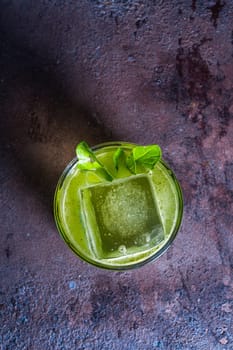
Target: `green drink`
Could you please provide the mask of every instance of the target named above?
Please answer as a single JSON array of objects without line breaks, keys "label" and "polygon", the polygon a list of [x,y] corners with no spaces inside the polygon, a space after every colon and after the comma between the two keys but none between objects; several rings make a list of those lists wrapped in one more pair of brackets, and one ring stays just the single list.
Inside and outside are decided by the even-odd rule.
[{"label": "green drink", "polygon": [[[106,143],[93,148],[95,157],[106,170],[103,179],[101,168],[96,171],[86,171],[80,168],[81,160],[76,158],[65,169],[58,183],[54,200],[54,215],[59,232],[70,248],[82,259],[96,266],[109,269],[122,270],[138,267],[160,256],[170,245],[177,233],[181,223],[183,208],[183,202],[180,187],[173,173],[163,161],[159,160],[151,170],[147,171],[138,164],[139,173],[133,174],[125,164],[123,157],[116,151],[120,149],[124,154],[125,159],[129,159],[135,145],[121,142],[119,143]],[[107,181],[108,177],[113,181]]]}]

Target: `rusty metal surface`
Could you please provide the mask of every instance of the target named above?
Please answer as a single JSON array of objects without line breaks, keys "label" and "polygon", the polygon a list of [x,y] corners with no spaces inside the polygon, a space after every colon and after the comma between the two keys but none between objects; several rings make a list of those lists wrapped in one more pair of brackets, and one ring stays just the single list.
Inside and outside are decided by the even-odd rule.
[{"label": "rusty metal surface", "polygon": [[[233,1],[164,1],[102,0],[58,1],[1,0],[0,5],[0,132],[1,136],[0,197],[1,212],[0,297],[0,350],[82,349],[140,350],[165,349],[178,350],[233,350],[233,281],[232,277],[233,255],[233,160]],[[185,212],[182,229],[170,250],[157,261],[136,271],[121,273],[102,271],[83,263],[70,252],[57,234],[52,218],[52,198],[57,179],[67,162],[73,157],[75,144],[84,138],[92,145],[108,140],[125,140],[140,143],[160,143],[164,152],[164,157],[175,170],[183,188],[185,201]]]}]

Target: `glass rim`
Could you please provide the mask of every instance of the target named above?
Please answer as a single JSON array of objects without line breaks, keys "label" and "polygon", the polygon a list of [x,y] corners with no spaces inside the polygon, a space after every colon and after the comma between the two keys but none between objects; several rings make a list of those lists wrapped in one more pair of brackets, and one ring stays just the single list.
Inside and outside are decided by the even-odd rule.
[{"label": "glass rim", "polygon": [[[78,161],[77,157],[74,157],[67,165],[61,174],[58,181],[55,191],[53,203],[53,210],[56,226],[59,233],[61,237],[76,256],[82,260],[96,267],[106,270],[119,271],[123,271],[132,270],[138,268],[156,260],[165,253],[172,243],[176,237],[180,229],[182,223],[183,215],[183,210],[184,206],[182,190],[174,172],[167,164],[163,159],[159,161],[166,169],[174,182],[178,198],[179,207],[175,227],[164,245],[150,256],[141,261],[123,265],[113,265],[105,264],[98,260],[98,261],[93,260],[83,254],[71,243],[66,234],[59,219],[58,210],[57,194],[59,189],[61,188],[66,177],[69,173],[72,168]],[[122,146],[132,148],[132,146],[139,144],[129,142],[119,141],[110,141],[91,146],[91,149],[95,151],[107,147],[118,146]]]}]

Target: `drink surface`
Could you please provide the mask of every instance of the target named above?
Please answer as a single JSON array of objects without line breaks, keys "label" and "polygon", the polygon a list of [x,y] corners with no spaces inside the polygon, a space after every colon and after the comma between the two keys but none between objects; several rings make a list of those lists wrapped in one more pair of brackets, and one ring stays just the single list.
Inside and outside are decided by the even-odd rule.
[{"label": "drink surface", "polygon": [[[85,260],[100,267],[120,269],[128,268],[139,265],[151,259],[167,248],[170,242],[176,234],[181,222],[182,212],[182,197],[179,186],[172,172],[162,161],[158,162],[149,174],[133,176],[126,167],[121,167],[118,173],[114,168],[113,155],[118,146],[107,145],[95,150],[96,156],[106,168],[118,178],[112,183],[106,183],[93,172],[78,170],[77,161],[73,162],[63,174],[58,185],[55,198],[55,216],[58,228],[62,236],[74,252]],[[131,148],[130,144],[122,144],[126,153]],[[119,201],[116,206],[116,197]],[[104,198],[101,205],[101,197]]]}]

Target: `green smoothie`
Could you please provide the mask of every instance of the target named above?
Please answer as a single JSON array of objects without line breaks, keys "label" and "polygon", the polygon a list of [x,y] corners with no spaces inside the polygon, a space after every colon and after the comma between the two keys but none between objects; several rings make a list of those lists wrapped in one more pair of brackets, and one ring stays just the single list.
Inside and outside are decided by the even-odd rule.
[{"label": "green smoothie", "polygon": [[[122,156],[118,157],[118,164],[116,168],[116,150],[123,150],[125,159],[127,158],[135,145],[121,142],[122,143],[106,143],[93,148],[96,159],[103,165],[107,175],[106,180],[99,172],[80,169],[80,160],[74,159],[65,170],[58,183],[54,201],[54,211],[56,223],[59,231],[63,238],[72,250],[82,259],[96,266],[110,269],[123,270],[138,267],[160,256],[170,245],[177,233],[181,223],[183,208],[183,202],[180,187],[173,173],[161,158],[150,171],[138,167],[139,173],[133,174],[125,164]],[[108,173],[112,180],[108,181]]]}]

